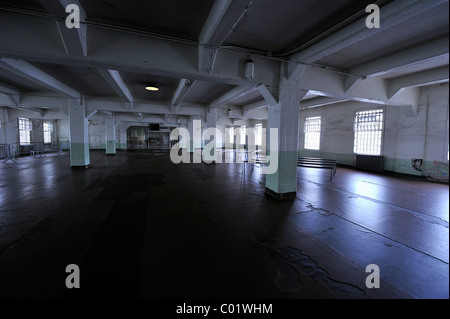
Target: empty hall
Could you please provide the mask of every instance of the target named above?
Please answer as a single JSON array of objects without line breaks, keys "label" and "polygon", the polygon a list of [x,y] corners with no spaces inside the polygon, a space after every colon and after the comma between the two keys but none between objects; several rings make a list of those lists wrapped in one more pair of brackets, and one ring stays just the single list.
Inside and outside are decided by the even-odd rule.
[{"label": "empty hall", "polygon": [[[119,0],[0,0],[0,299],[125,299],[182,301],[203,300],[263,300],[362,299],[449,299],[449,0],[182,0],[123,1]],[[227,307],[227,312],[243,310]]]}]

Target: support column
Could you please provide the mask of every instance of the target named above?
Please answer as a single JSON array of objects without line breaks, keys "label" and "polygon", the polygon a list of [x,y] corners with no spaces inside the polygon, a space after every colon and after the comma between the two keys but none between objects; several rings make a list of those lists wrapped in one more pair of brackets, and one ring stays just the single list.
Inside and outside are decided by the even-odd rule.
[{"label": "support column", "polygon": [[249,155],[248,159],[250,160],[252,155],[254,155],[253,153],[256,149],[256,143],[255,126],[255,122],[256,121],[252,120],[250,121],[249,122],[249,127],[247,127],[246,131],[247,145],[247,149],[249,153]]},{"label": "support column", "polygon": [[127,124],[123,122],[119,124],[119,133],[120,149],[125,150],[127,149]]},{"label": "support column", "polygon": [[114,120],[114,116],[112,115],[108,115],[105,122],[106,124],[106,154],[109,155],[115,155],[116,153],[116,130]]},{"label": "support column", "polygon": [[[205,132],[205,137],[204,141],[205,149],[204,147],[203,157],[204,161],[208,163],[216,161],[216,154],[217,134],[221,134],[217,132],[216,128],[217,122],[217,109],[211,108],[207,111],[206,118],[206,123],[207,129]],[[214,137],[209,136],[214,130]],[[208,144],[212,142],[214,144]]]},{"label": "support column", "polygon": [[69,111],[70,133],[70,162],[72,167],[86,167],[90,165],[88,130],[88,120],[85,114],[85,105],[69,100]]},{"label": "support column", "polygon": [[8,116],[8,112],[6,108],[7,107],[4,107],[0,108],[0,133],[1,131],[0,138],[0,144],[8,144],[7,133],[7,126],[9,121]]},{"label": "support column", "polygon": [[187,148],[189,153],[192,153],[194,150],[194,143],[193,139],[194,133],[194,122],[192,122],[196,119],[194,117],[190,117],[188,123],[187,129],[189,133],[190,139],[189,141],[182,142],[187,144],[182,144],[185,145]]},{"label": "support column", "polygon": [[275,173],[266,175],[266,193],[278,199],[295,199],[297,188],[297,167],[298,151],[299,125],[299,111],[300,101],[306,93],[300,90],[297,81],[287,79],[283,76],[280,82],[279,100],[278,103],[269,104],[268,111],[268,134],[271,134],[270,129],[277,128],[278,134],[277,145],[269,145],[270,157],[274,157],[278,158],[278,167]]}]

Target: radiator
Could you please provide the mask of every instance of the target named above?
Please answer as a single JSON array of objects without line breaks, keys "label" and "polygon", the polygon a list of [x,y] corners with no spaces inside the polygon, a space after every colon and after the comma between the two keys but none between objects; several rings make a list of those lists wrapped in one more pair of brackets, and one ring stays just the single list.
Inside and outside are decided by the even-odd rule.
[{"label": "radiator", "polygon": [[355,168],[362,170],[365,170],[377,172],[383,172],[383,156],[363,155],[355,155]]}]

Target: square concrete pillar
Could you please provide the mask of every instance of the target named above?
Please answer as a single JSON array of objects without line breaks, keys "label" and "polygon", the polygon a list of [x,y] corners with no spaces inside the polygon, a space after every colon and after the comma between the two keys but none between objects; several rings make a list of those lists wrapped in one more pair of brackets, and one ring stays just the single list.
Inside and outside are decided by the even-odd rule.
[{"label": "square concrete pillar", "polygon": [[278,168],[275,173],[266,175],[266,193],[278,199],[295,199],[297,188],[297,169],[298,149],[299,127],[299,112],[300,102],[306,92],[300,90],[297,81],[289,80],[283,77],[280,82],[279,101],[275,104],[269,104],[268,111],[268,134],[270,135],[272,129],[277,129],[278,133],[278,138],[274,141],[276,145],[268,145],[268,149],[272,158],[276,156],[278,160]]},{"label": "square concrete pillar", "polygon": [[116,153],[116,130],[115,125],[114,118],[112,115],[108,115],[105,122],[106,124],[106,154],[109,155],[115,155]]},{"label": "square concrete pillar", "polygon": [[189,133],[190,138],[188,142],[187,140],[187,144],[183,144],[183,146],[185,145],[188,149],[188,150],[191,154],[194,150],[194,144],[193,140],[194,132],[194,122],[195,118],[191,117],[189,118],[187,129]]},{"label": "square concrete pillar", "polygon": [[[126,150],[127,148],[127,127],[126,123],[120,123],[119,128],[118,126],[119,138],[119,149]],[[117,144],[116,147],[117,149]]]},{"label": "square concrete pillar", "polygon": [[[203,152],[203,157],[204,161],[208,163],[216,161],[216,154],[217,134],[222,134],[219,132],[217,132],[217,109],[213,108],[209,108],[206,115],[206,123],[207,129],[204,133],[205,134],[204,138],[204,142],[205,148]],[[214,136],[209,135],[212,133]],[[203,135],[203,131],[202,134]]]},{"label": "square concrete pillar", "polygon": [[69,112],[70,134],[70,163],[72,167],[86,167],[90,165],[89,147],[88,130],[88,120],[85,115],[85,108],[84,104],[79,104],[75,101],[69,101]]}]

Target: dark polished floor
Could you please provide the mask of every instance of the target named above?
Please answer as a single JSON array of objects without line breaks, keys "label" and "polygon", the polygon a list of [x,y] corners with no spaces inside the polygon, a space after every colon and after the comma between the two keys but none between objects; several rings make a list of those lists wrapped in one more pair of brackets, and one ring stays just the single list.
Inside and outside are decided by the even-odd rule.
[{"label": "dark polished floor", "polygon": [[[379,175],[340,168],[332,182],[328,171],[298,168],[298,188],[296,201],[278,202],[264,195],[264,178],[258,165],[245,164],[172,164],[166,153],[121,153],[108,157],[102,152],[91,152],[91,169],[70,169],[68,155],[33,159],[26,157],[0,165],[0,298],[175,298],[179,299],[210,298],[449,298],[449,185]],[[65,285],[67,264],[78,264],[81,272],[81,289],[68,290]],[[368,289],[365,284],[368,264],[378,264],[381,276],[379,289]]]}]

